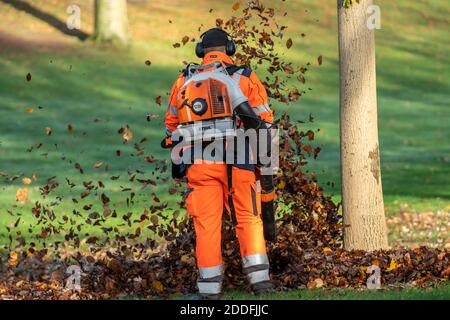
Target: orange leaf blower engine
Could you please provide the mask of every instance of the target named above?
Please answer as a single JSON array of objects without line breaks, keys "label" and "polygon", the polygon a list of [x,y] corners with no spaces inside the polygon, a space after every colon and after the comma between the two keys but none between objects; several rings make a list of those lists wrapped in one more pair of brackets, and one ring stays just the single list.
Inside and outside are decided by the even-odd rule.
[{"label": "orange leaf blower engine", "polygon": [[[184,138],[186,142],[195,141],[200,139],[223,138],[235,134],[235,122],[233,118],[233,107],[230,98],[227,85],[221,81],[217,79],[206,77],[198,77],[195,75],[201,75],[200,71],[206,71],[202,74],[209,74],[213,72],[217,75],[225,76],[232,80],[225,72],[226,69],[219,63],[199,66],[189,66],[187,79],[185,84],[179,92],[177,98],[178,103],[177,108],[178,117],[180,124],[178,129],[182,130]],[[212,68],[215,70],[208,72],[206,70]]]}]

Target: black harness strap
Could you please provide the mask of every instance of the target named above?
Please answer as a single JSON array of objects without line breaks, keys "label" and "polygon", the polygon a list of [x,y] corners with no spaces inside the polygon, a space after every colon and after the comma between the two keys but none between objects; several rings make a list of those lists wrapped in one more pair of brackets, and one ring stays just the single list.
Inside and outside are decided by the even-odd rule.
[{"label": "black harness strap", "polygon": [[232,222],[235,227],[238,223],[237,220],[236,213],[233,201],[233,197],[232,197],[234,190],[233,192],[232,181],[232,168],[233,168],[232,164],[227,164],[228,187],[228,202],[230,209],[230,213]]}]

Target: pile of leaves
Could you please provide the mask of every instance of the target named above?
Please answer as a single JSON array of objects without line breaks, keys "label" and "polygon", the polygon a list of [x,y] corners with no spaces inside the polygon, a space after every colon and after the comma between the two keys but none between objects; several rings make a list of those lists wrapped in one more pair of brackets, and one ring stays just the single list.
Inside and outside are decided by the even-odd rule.
[{"label": "pile of leaves", "polygon": [[[152,192],[149,203],[144,210],[137,199],[140,195],[149,193],[148,189],[163,184],[169,184],[168,161],[157,159],[145,152],[146,137],[139,139],[133,135],[131,127],[127,125],[117,130],[122,144],[131,144],[134,140],[132,157],[141,159],[151,170],[129,169],[124,175],[128,182],[121,187],[120,193],[126,195],[125,213],[114,202],[117,196],[106,193],[108,182],[88,180],[77,186],[70,178],[49,177],[39,189],[43,201],[36,201],[31,211],[36,223],[28,228],[29,236],[25,237],[17,227],[22,223],[19,215],[8,228],[9,241],[0,257],[0,298],[23,299],[103,299],[120,296],[150,297],[192,293],[196,291],[195,235],[191,220],[185,213],[183,197],[183,183],[175,181],[168,191],[172,196],[181,195],[176,209]],[[309,159],[318,157],[321,149],[312,145],[316,132],[302,129],[302,122],[293,122],[288,115],[282,114],[274,124],[280,129],[280,169],[276,175],[278,240],[267,245],[275,289],[280,291],[303,288],[338,287],[365,287],[375,265],[379,267],[382,284],[406,284],[427,286],[450,277],[450,253],[448,249],[441,250],[425,247],[368,252],[360,251],[346,251],[342,249],[342,236],[344,229],[338,206],[325,194],[312,174],[304,171]],[[305,82],[304,75],[308,66],[295,66],[280,57],[274,45],[280,42],[289,49],[293,44],[292,39],[282,40],[286,26],[277,23],[275,9],[264,7],[258,0],[252,0],[239,12],[240,6],[236,3],[232,8],[236,15],[227,20],[216,18],[216,24],[225,28],[234,38],[241,49],[236,56],[239,64],[249,64],[268,75],[263,79],[271,98],[281,103],[296,101],[305,92],[292,82],[293,77],[301,87]],[[225,288],[245,287],[238,242],[228,216],[224,216],[223,231],[223,251],[225,266]],[[58,206],[64,199],[56,195],[51,202],[47,200],[63,186],[73,190],[70,200],[73,206],[72,214],[59,211]],[[63,158],[80,176],[86,172],[85,165]],[[73,285],[73,270],[80,270],[81,292]],[[27,201],[27,189],[22,189],[17,195],[17,201]],[[109,165],[100,162],[93,165],[95,170],[103,169],[107,174]],[[12,182],[21,176],[2,173],[6,180]],[[36,180],[35,176],[21,181],[27,185]],[[26,151],[39,150],[43,144],[39,144]],[[87,227],[97,229],[98,233],[86,232]],[[70,123],[67,130],[73,135],[74,127]],[[119,180],[120,176],[109,176],[112,181]],[[46,136],[52,133],[51,128],[45,128]],[[118,149],[115,156],[125,156]],[[190,38],[186,36],[182,41],[185,45]],[[155,102],[161,105],[161,96]],[[310,115],[309,122],[315,121]]]}]

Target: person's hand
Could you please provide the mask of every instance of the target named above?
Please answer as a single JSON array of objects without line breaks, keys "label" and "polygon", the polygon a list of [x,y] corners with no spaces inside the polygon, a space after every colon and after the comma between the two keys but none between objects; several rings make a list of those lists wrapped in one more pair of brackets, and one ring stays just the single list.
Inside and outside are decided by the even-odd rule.
[{"label": "person's hand", "polygon": [[164,149],[169,149],[173,147],[173,142],[171,138],[172,137],[168,137],[164,138],[161,142],[161,147]]}]

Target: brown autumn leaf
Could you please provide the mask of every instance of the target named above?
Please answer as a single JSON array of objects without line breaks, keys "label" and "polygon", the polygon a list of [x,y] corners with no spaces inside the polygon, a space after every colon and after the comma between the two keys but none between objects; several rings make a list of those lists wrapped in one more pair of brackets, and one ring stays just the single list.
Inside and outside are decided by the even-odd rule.
[{"label": "brown autumn leaf", "polygon": [[290,38],[289,38],[286,43],[286,47],[289,49],[292,47],[293,43],[292,39]]},{"label": "brown autumn leaf", "polygon": [[318,60],[318,64],[319,66],[323,64],[322,63],[323,58],[321,54],[317,59]]},{"label": "brown autumn leaf", "polygon": [[109,206],[108,205],[104,205],[103,216],[106,218],[110,216],[111,214],[111,210]]},{"label": "brown autumn leaf", "polygon": [[182,42],[184,46],[188,41],[189,43],[189,37],[188,36],[184,36],[182,39]]},{"label": "brown autumn leaf", "polygon": [[314,280],[315,284],[315,288],[322,288],[324,286],[324,282],[321,278],[317,278]]},{"label": "brown autumn leaf", "polygon": [[95,163],[94,166],[95,169],[99,169],[103,164],[103,162],[97,162],[99,163]]},{"label": "brown autumn leaf", "polygon": [[320,147],[316,147],[316,149],[315,147],[313,152],[314,152],[313,156],[315,160],[316,159],[321,150],[321,149]]},{"label": "brown autumn leaf", "polygon": [[23,202],[27,200],[28,199],[28,195],[29,191],[30,190],[26,189],[19,188],[16,192],[16,201],[20,201]]},{"label": "brown autumn leaf", "polygon": [[17,253],[12,251],[9,254],[8,264],[11,266],[16,266],[19,262],[19,258]]},{"label": "brown autumn leaf", "polygon": [[161,105],[161,101],[162,97],[160,96],[156,97],[155,99],[156,105],[157,103],[160,107]]},{"label": "brown autumn leaf", "polygon": [[181,46],[180,43],[176,43],[174,44],[173,45],[174,48],[179,48]]},{"label": "brown autumn leaf", "polygon": [[74,166],[78,171],[79,169],[79,171],[82,175],[84,172],[84,171],[80,164],[79,163],[75,163]]},{"label": "brown autumn leaf", "polygon": [[162,283],[160,281],[156,280],[155,279],[152,283],[152,286],[156,291],[160,293],[164,291],[164,287]]},{"label": "brown autumn leaf", "polygon": [[27,108],[26,111],[28,113],[32,113],[33,112],[33,108]]},{"label": "brown autumn leaf", "polygon": [[122,137],[125,143],[129,141],[133,138],[133,134],[130,128],[126,127],[127,128],[124,128],[123,132]]},{"label": "brown autumn leaf", "polygon": [[307,145],[303,147],[303,150],[309,154],[311,153],[312,149],[313,148],[309,145]]},{"label": "brown autumn leaf", "polygon": [[237,2],[233,4],[232,9],[235,11],[239,9],[240,5],[240,4],[241,3]]},{"label": "brown autumn leaf", "polygon": [[310,130],[308,130],[306,134],[308,138],[309,141],[315,140],[314,139],[315,136],[314,131]]}]

